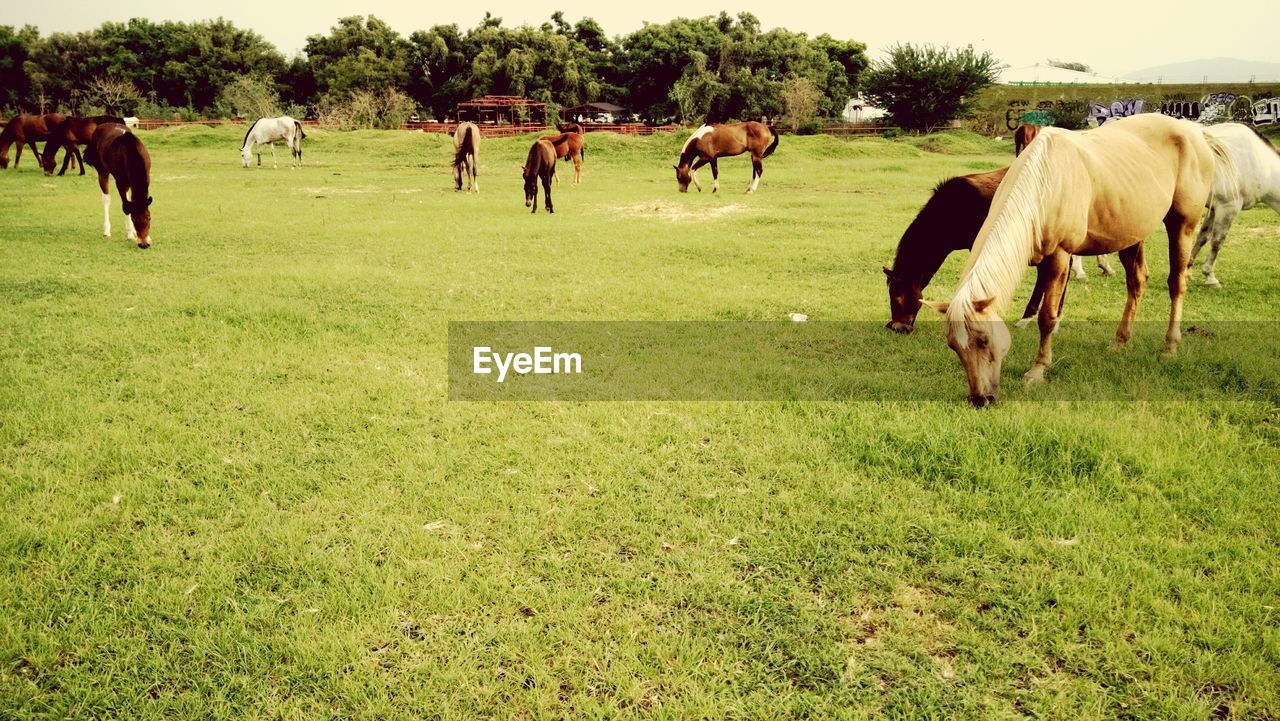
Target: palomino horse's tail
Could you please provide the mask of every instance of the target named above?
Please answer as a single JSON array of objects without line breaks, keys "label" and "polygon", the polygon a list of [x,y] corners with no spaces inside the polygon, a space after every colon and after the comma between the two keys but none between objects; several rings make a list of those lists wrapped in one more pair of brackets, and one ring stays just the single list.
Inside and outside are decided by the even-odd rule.
[{"label": "palomino horse's tail", "polygon": [[779,136],[775,128],[771,125],[768,125],[769,129],[773,137],[772,142],[765,151],[762,157],[767,158],[772,154],[779,144]]},{"label": "palomino horse's tail", "polygon": [[1213,204],[1216,199],[1237,199],[1240,193],[1239,170],[1227,146],[1221,140],[1206,132],[1204,136],[1212,152],[1214,171],[1213,188],[1206,206]]}]

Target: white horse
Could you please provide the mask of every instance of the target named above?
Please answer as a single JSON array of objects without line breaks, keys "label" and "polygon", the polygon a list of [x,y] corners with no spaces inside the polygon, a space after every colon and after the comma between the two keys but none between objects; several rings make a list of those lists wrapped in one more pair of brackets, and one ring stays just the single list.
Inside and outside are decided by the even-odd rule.
[{"label": "white horse", "polygon": [[[306,137],[300,122],[288,116],[272,118],[261,118],[251,125],[246,134],[241,150],[243,167],[250,167],[254,145],[268,144],[271,149],[273,167],[278,167],[274,150],[274,143],[281,141],[285,141],[292,153],[291,167],[302,165],[302,139]],[[261,166],[261,152],[258,148],[258,165]]]},{"label": "white horse", "polygon": [[1196,257],[1203,246],[1209,244],[1210,250],[1202,269],[1206,285],[1218,288],[1221,284],[1213,272],[1217,256],[1235,219],[1240,212],[1259,204],[1266,204],[1280,214],[1280,151],[1250,126],[1234,123],[1225,123],[1206,127],[1205,134],[1217,139],[1226,149],[1233,167],[1216,175],[1209,201],[1209,212],[1202,225],[1191,253],[1189,268],[1194,265]]}]

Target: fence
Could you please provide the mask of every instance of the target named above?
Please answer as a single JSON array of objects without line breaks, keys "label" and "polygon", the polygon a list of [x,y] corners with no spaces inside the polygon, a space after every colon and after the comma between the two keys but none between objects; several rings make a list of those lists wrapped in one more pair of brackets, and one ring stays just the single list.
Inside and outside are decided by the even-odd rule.
[{"label": "fence", "polygon": [[[644,136],[662,133],[671,133],[681,130],[682,126],[672,124],[657,126],[638,124],[582,124],[586,132],[612,132],[618,134]],[[189,121],[172,119],[145,118],[138,120],[137,127],[142,130],[151,130],[164,127],[196,126],[217,127],[224,125],[246,126],[246,121],[211,119]],[[526,134],[556,132],[555,126],[540,124],[493,125],[481,125],[481,132],[486,137],[511,137]],[[875,136],[895,128],[880,125],[841,124],[823,127],[820,132],[829,135],[846,137],[855,136]],[[432,133],[452,134],[457,128],[457,122],[410,122],[402,125],[400,129]],[[321,127],[317,120],[302,120],[303,125],[309,127]],[[0,128],[5,124],[0,118]]]}]

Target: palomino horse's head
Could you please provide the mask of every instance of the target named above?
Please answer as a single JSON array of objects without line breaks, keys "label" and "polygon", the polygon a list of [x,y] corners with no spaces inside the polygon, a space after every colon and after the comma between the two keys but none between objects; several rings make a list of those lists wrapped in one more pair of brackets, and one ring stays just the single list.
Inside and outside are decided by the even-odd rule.
[{"label": "palomino horse's head", "polygon": [[914,328],[914,322],[922,304],[922,290],[920,277],[911,278],[895,274],[894,270],[887,266],[883,268],[887,282],[891,313],[891,319],[885,327],[898,333],[911,333]]},{"label": "palomino horse's head", "polygon": [[137,235],[137,244],[140,249],[150,248],[150,212],[149,208],[152,203],[153,198],[149,196],[143,201],[123,201],[123,213],[129,215]]},{"label": "palomino horse's head", "polygon": [[969,388],[969,400],[976,407],[992,406],[998,401],[1002,362],[1011,345],[1011,337],[1007,326],[998,314],[993,298],[972,302],[971,312],[961,312],[961,308],[942,303],[922,301],[927,305],[946,315],[946,334],[948,345],[956,352],[967,375]]},{"label": "palomino horse's head", "polygon": [[690,164],[685,163],[680,165],[672,165],[675,170],[680,192],[687,192],[689,185],[692,181],[692,173]]}]

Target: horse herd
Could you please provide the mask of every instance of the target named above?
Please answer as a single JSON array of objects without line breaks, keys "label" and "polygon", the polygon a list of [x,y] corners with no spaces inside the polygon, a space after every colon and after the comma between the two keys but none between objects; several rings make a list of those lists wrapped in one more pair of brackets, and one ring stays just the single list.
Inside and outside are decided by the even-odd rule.
[{"label": "horse herd", "polygon": [[[1214,273],[1217,255],[1236,216],[1243,210],[1264,203],[1280,213],[1280,151],[1250,126],[1228,123],[1207,127],[1157,114],[1139,114],[1083,132],[1025,126],[1017,134],[1015,162],[997,170],[952,178],[941,182],[899,240],[892,266],[885,266],[891,317],[887,327],[902,334],[912,332],[919,309],[927,305],[944,314],[947,340],[966,370],[970,403],[981,408],[998,401],[1001,365],[1012,340],[1001,315],[1027,267],[1037,267],[1037,283],[1019,326],[1037,316],[1040,348],[1025,381],[1041,381],[1052,360],[1052,336],[1061,316],[1069,270],[1084,255],[1097,255],[1104,273],[1111,274],[1101,255],[1117,252],[1126,273],[1128,297],[1115,338],[1117,349],[1128,341],[1148,275],[1143,240],[1162,223],[1168,235],[1170,312],[1164,352],[1172,355],[1179,345],[1182,308],[1190,267],[1203,246],[1211,247],[1203,271],[1208,285],[1220,285]],[[130,237],[142,249],[150,246],[149,154],[121,117],[103,116],[80,118],[17,116],[0,132],[0,168],[7,168],[9,146],[29,144],[47,174],[53,174],[57,150],[66,148],[62,173],[71,161],[97,168],[104,209],[104,235],[110,236],[108,181],[114,177]],[[778,132],[761,122],[701,126],[683,143],[675,170],[680,193],[692,183],[701,192],[696,170],[710,164],[715,193],[719,188],[717,158],[750,153],[754,169],[746,193],[757,190],[765,159],[778,147]],[[536,138],[522,167],[526,205],[537,213],[537,184],[542,182],[548,214],[554,212],[551,194],[558,158],[574,162],[574,184],[581,183],[586,137],[581,124],[558,125],[558,134]],[[291,148],[293,166],[302,165],[302,123],[283,117],[258,119],[248,130],[241,148],[243,166],[249,167],[254,146],[269,145],[283,141]],[[454,132],[454,188],[478,193],[479,126],[464,121]],[[923,292],[952,251],[971,249],[955,295],[946,303],[924,301]],[[34,140],[47,140],[43,154],[38,153]],[[82,158],[77,146],[88,146]]]}]

